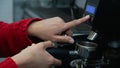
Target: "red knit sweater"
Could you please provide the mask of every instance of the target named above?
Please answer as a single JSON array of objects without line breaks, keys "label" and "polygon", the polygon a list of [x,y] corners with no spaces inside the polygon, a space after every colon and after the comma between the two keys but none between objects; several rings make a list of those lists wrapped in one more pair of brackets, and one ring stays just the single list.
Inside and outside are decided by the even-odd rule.
[{"label": "red knit sweater", "polygon": [[13,22],[15,23],[8,24],[4,22],[0,22],[0,57],[8,57],[8,58],[4,60],[4,61],[0,63],[0,68],[18,68],[16,64],[16,63],[9,57],[14,55],[16,54],[26,47],[32,44],[32,42],[29,38],[27,32],[27,27],[31,22],[37,20],[41,20],[37,18],[35,19],[25,19],[18,22]]}]

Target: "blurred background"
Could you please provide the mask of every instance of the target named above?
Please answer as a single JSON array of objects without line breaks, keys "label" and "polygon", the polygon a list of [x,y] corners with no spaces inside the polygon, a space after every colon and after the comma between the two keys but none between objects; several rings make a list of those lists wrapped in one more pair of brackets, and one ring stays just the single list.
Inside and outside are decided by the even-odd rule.
[{"label": "blurred background", "polygon": [[57,16],[59,16],[66,20],[66,21],[71,20],[71,8],[72,8],[76,9],[74,8],[79,7],[81,9],[83,9],[85,4],[86,0],[0,0],[0,20],[7,21],[5,22],[10,22],[17,21],[24,18],[33,17],[47,18]]},{"label": "blurred background", "polygon": [[[67,22],[75,19],[80,18],[84,15],[81,14],[83,13],[86,1],[87,0],[0,0],[0,21],[3,21],[7,23],[10,23],[21,20],[21,19],[30,18],[42,18],[44,19],[53,17],[57,16],[62,18],[63,19]],[[72,29],[75,35],[76,34],[88,34],[90,31],[91,27],[88,25],[83,23],[83,24],[77,26]]]}]

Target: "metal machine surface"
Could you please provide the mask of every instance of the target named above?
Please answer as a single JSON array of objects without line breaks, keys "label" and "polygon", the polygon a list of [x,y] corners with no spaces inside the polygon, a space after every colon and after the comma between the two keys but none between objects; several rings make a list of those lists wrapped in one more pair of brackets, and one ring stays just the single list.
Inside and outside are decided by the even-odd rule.
[{"label": "metal machine surface", "polygon": [[84,10],[83,16],[89,14],[91,17],[91,19],[87,22],[91,24],[89,25],[92,26],[92,30],[91,30],[90,34],[86,35],[73,36],[74,40],[75,38],[75,43],[73,44],[62,44],[58,43],[56,48],[47,49],[49,50],[47,51],[55,57],[62,60],[63,62],[62,66],[55,68],[120,68],[120,64],[119,66],[120,60],[120,30],[119,32],[120,26],[119,24],[120,22],[119,18],[120,14],[120,1],[118,0],[87,0],[86,2],[86,6]]}]

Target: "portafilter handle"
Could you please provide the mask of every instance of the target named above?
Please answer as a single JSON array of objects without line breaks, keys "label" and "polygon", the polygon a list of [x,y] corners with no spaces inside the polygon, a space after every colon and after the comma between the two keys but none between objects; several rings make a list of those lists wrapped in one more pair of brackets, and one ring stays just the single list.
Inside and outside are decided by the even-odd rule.
[{"label": "portafilter handle", "polygon": [[65,59],[68,57],[73,56],[79,56],[79,55],[78,51],[73,50],[69,50],[60,48],[48,48],[47,51],[53,56],[58,59],[62,59],[60,60]]}]

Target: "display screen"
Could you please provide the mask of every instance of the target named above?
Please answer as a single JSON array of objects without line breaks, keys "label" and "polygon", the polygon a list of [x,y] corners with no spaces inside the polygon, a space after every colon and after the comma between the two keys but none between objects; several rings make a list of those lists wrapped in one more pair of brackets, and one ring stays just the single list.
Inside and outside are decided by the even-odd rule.
[{"label": "display screen", "polygon": [[86,12],[93,14],[95,13],[95,7],[90,5],[87,5],[86,8]]}]

